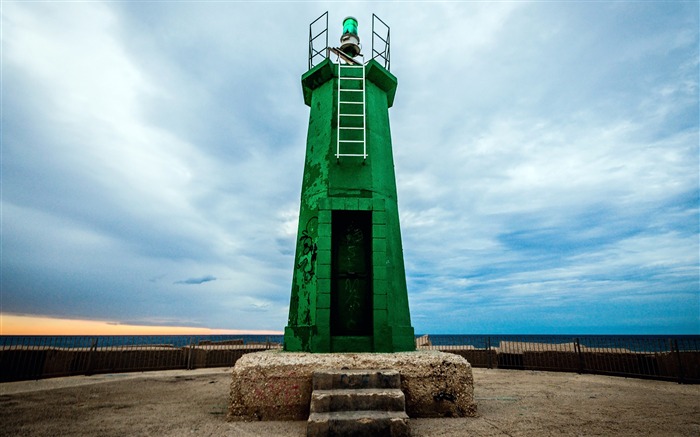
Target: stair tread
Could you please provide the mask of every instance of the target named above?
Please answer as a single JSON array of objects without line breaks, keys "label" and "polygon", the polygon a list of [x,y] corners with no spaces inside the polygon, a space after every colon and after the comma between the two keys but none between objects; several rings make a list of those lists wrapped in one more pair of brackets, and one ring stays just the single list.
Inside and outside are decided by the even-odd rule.
[{"label": "stair tread", "polygon": [[370,374],[381,373],[386,375],[393,374],[398,374],[399,372],[393,369],[323,369],[314,372],[314,373],[329,374],[360,374],[358,375],[366,374]]},{"label": "stair tread", "polygon": [[405,395],[400,389],[392,388],[385,389],[369,388],[361,389],[317,389],[312,391],[310,406],[310,412],[356,411],[366,411],[370,410],[381,411],[405,411]]},{"label": "stair tread", "polygon": [[374,420],[391,419],[409,419],[408,415],[403,411],[387,411],[365,410],[359,410],[357,411],[345,411],[325,412],[317,413],[319,412],[310,413],[308,421],[312,422],[317,421],[343,421],[348,420],[352,421],[360,419],[370,419]]},{"label": "stair tread", "polygon": [[314,390],[319,389],[368,388],[400,388],[401,383],[400,374],[398,371],[390,369],[325,369],[314,372],[313,376],[312,385]]},{"label": "stair tread", "polygon": [[362,395],[387,394],[397,396],[403,396],[404,394],[400,388],[337,388],[335,389],[317,389],[313,390],[312,394],[323,395]]}]

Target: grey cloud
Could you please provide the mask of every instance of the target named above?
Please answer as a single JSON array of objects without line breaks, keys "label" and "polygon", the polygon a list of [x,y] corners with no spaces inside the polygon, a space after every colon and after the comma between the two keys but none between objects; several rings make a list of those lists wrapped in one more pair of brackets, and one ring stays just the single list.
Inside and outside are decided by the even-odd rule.
[{"label": "grey cloud", "polygon": [[217,278],[211,275],[207,275],[207,276],[192,278],[181,280],[174,282],[174,284],[197,285],[207,282],[213,281],[217,280]]}]

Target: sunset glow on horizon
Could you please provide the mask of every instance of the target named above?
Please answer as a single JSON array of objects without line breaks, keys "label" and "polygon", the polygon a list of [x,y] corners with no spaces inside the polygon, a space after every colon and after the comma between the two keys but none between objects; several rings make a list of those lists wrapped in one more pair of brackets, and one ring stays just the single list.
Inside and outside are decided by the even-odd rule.
[{"label": "sunset glow on horizon", "polygon": [[40,316],[9,314],[0,314],[0,335],[282,335],[282,331],[262,330],[250,330],[218,329],[198,327],[174,326],[156,326],[123,324],[105,321],[53,318]]}]

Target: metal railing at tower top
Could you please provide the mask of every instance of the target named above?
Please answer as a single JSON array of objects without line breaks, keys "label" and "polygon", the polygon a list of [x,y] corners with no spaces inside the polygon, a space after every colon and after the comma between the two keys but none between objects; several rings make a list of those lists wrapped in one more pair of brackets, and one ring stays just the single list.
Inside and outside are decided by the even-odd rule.
[{"label": "metal railing at tower top", "polygon": [[[328,41],[328,11],[327,11],[309,24],[309,39],[308,66],[309,70],[316,66],[329,57],[329,53],[330,47]],[[372,14],[372,34],[371,43],[372,49],[371,59],[376,59],[385,69],[390,70],[390,27],[382,20],[374,14]]]},{"label": "metal railing at tower top", "polygon": [[309,44],[308,67],[310,69],[317,65],[328,57],[328,11],[327,11],[309,24]]},{"label": "metal railing at tower top", "polygon": [[[374,14],[372,16],[372,54],[371,59],[378,59],[379,61],[383,61],[383,65],[385,69],[390,70],[390,28],[387,24]],[[377,31],[386,29],[385,37],[382,37]],[[375,45],[375,41],[377,41],[376,47]]]}]

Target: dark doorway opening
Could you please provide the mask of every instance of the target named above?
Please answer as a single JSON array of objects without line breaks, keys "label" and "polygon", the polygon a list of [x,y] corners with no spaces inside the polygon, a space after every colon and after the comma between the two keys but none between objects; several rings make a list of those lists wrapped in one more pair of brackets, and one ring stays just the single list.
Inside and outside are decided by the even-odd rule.
[{"label": "dark doorway opening", "polygon": [[371,211],[334,210],[332,214],[331,247],[331,336],[367,336],[372,335],[372,254],[371,250],[372,242],[372,218]]}]

